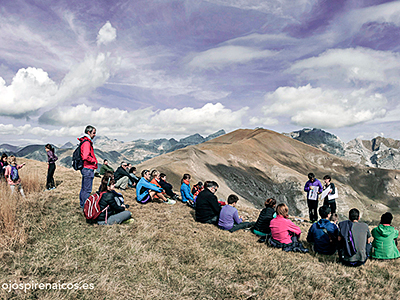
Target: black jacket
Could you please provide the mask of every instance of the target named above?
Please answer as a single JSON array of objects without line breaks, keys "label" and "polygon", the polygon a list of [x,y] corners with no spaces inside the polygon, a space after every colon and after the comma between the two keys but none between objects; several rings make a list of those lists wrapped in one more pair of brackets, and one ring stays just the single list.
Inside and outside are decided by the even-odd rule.
[{"label": "black jacket", "polygon": [[273,208],[269,207],[268,207],[266,208],[265,208],[261,211],[259,216],[254,227],[254,229],[263,233],[269,234],[271,233],[270,226],[270,222],[273,218],[275,211]]},{"label": "black jacket", "polygon": [[128,176],[128,178],[132,178],[131,177],[129,174],[125,169],[120,166],[119,166],[115,172],[114,173],[114,178],[116,182],[121,178],[125,176]]},{"label": "black jacket", "polygon": [[[330,194],[332,195],[335,194],[335,187],[334,183],[330,183],[326,188],[328,188],[332,190]],[[335,199],[333,199],[329,200],[327,195],[324,200],[326,202],[331,203],[335,202]]]},{"label": "black jacket", "polygon": [[219,217],[219,212],[220,214],[221,207],[218,202],[218,198],[207,188],[206,188],[201,192],[199,193],[196,199],[195,210],[196,221],[201,222],[206,222],[216,216]]},{"label": "black jacket", "polygon": [[[109,206],[107,210],[108,217],[114,214],[120,213],[121,212],[125,210],[125,208],[118,205],[116,200],[115,199],[116,196],[114,192],[110,191],[109,191],[105,193],[104,193],[101,198],[99,202],[100,208],[102,211],[107,205]],[[106,213],[106,211],[103,211],[96,220],[97,222],[101,221],[105,221]]]}]

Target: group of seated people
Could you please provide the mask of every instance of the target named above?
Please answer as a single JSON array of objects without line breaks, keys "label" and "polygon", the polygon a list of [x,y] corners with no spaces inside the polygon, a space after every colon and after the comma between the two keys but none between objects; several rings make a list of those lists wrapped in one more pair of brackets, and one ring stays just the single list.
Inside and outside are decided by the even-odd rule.
[{"label": "group of seated people", "polygon": [[[140,179],[131,181],[136,188],[137,201],[142,204],[155,200],[170,204],[174,204],[178,200],[188,204],[195,209],[195,218],[197,222],[216,225],[220,229],[232,232],[242,229],[250,228],[253,233],[260,237],[259,242],[264,242],[288,252],[292,251],[305,253],[309,251],[299,240],[302,230],[288,218],[289,210],[286,204],[276,205],[276,199],[270,198],[265,201],[265,207],[260,213],[256,222],[245,222],[239,215],[236,205],[239,200],[238,196],[232,194],[228,196],[227,203],[218,199],[215,194],[219,187],[215,181],[206,181],[204,185],[200,182],[191,189],[190,182],[191,174],[184,174],[181,183],[181,198],[174,192],[171,184],[166,181],[166,174],[156,171],[142,170]],[[330,206],[321,206],[319,210],[320,220],[311,226],[307,235],[307,241],[312,245],[315,252],[320,254],[331,255],[338,253],[340,262],[349,266],[359,266],[364,264],[369,257],[380,259],[397,259],[400,255],[397,246],[398,231],[391,224],[393,217],[390,212],[383,214],[379,226],[373,229],[371,234],[367,224],[360,222],[360,213],[355,207],[349,211],[349,219],[337,224],[337,214],[332,214]],[[103,177],[99,191],[102,195],[99,205],[102,212],[96,221],[100,224],[108,224],[121,223],[131,218],[131,213],[127,210],[122,195],[114,190],[118,183],[122,181],[120,188],[128,185],[130,179],[121,181],[121,177],[117,179],[118,169],[127,169],[130,165],[124,163],[113,173],[107,170]]]}]

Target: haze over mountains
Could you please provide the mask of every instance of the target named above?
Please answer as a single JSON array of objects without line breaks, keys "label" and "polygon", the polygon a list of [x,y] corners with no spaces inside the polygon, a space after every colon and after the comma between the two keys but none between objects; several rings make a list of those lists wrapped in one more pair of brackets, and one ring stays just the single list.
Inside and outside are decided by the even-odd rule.
[{"label": "haze over mountains", "polygon": [[[143,161],[162,154],[170,152],[191,145],[195,145],[212,139],[226,133],[222,129],[206,137],[196,134],[178,140],[172,139],[163,139],[147,140],[141,139],[129,142],[123,142],[116,139],[110,139],[105,136],[97,136],[94,140],[94,144],[96,155],[101,165],[103,159],[108,159],[110,164],[115,167],[119,165],[121,161],[128,161],[133,164],[137,164]],[[40,161],[47,161],[47,155],[44,149],[44,145],[29,145],[24,147],[20,147],[6,144],[0,145],[0,152],[5,152],[8,154],[13,154],[19,157],[23,157]],[[72,159],[72,154],[77,145],[68,142],[60,147],[56,147],[56,153],[59,158],[58,164],[67,167],[71,167]]]}]

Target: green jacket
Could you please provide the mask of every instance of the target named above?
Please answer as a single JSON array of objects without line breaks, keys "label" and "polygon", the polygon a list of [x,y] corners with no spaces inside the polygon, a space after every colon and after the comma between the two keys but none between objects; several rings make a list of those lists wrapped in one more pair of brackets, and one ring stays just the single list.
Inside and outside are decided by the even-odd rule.
[{"label": "green jacket", "polygon": [[104,175],[106,171],[110,171],[110,172],[114,173],[113,167],[112,169],[109,165],[105,165],[103,164],[100,169],[100,175]]},{"label": "green jacket", "polygon": [[397,248],[394,240],[399,236],[399,231],[394,229],[394,227],[390,226],[385,226],[379,223],[379,226],[373,229],[371,233],[374,239],[372,245],[373,246],[372,251],[372,257],[379,259],[395,259],[400,257],[400,254]]}]

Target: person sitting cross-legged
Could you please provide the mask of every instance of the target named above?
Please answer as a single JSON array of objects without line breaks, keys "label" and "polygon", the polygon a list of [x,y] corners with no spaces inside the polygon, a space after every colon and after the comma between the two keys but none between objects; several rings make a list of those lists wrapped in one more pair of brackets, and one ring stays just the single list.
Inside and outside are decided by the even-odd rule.
[{"label": "person sitting cross-legged", "polygon": [[260,237],[261,238],[257,241],[261,243],[265,242],[270,239],[271,236],[270,221],[276,217],[275,206],[276,208],[276,200],[272,198],[270,198],[265,201],[265,208],[261,211],[257,220],[254,226],[253,231],[254,234]]},{"label": "person sitting cross-legged", "polygon": [[359,222],[360,218],[360,213],[358,209],[354,208],[349,211],[349,220],[346,220],[339,223],[339,237],[338,239],[340,243],[339,252],[339,259],[344,265],[351,266],[355,267],[363,265],[367,260],[369,256],[372,247],[371,242],[372,238],[369,229],[368,225],[365,223]]},{"label": "person sitting cross-legged", "polygon": [[237,195],[232,194],[228,196],[228,205],[222,206],[219,217],[218,226],[221,229],[225,230],[229,230],[230,232],[234,232],[241,229],[245,229],[254,226],[255,222],[243,222],[243,219],[239,217],[238,212],[236,205],[239,200]]},{"label": "person sitting cross-legged", "polygon": [[314,223],[309,230],[307,238],[307,241],[314,244],[314,251],[320,254],[331,255],[335,253],[337,249],[338,230],[337,226],[329,221],[331,214],[331,210],[329,206],[323,206],[319,208],[319,214],[321,218],[318,222]]},{"label": "person sitting cross-legged", "polygon": [[289,210],[286,204],[282,203],[277,206],[276,210],[277,216],[270,221],[271,237],[270,242],[271,246],[282,249],[287,252],[293,251],[294,252],[300,252],[305,253],[310,251],[303,247],[302,243],[299,240],[301,232],[301,229],[290,220],[288,218],[289,214],[288,213]]},{"label": "person sitting cross-legged", "polygon": [[374,239],[372,243],[372,258],[381,259],[396,259],[400,257],[399,249],[398,251],[397,246],[397,240],[399,233],[391,224],[393,217],[390,212],[387,212],[381,216],[381,221],[378,227],[374,228],[371,233]]}]

